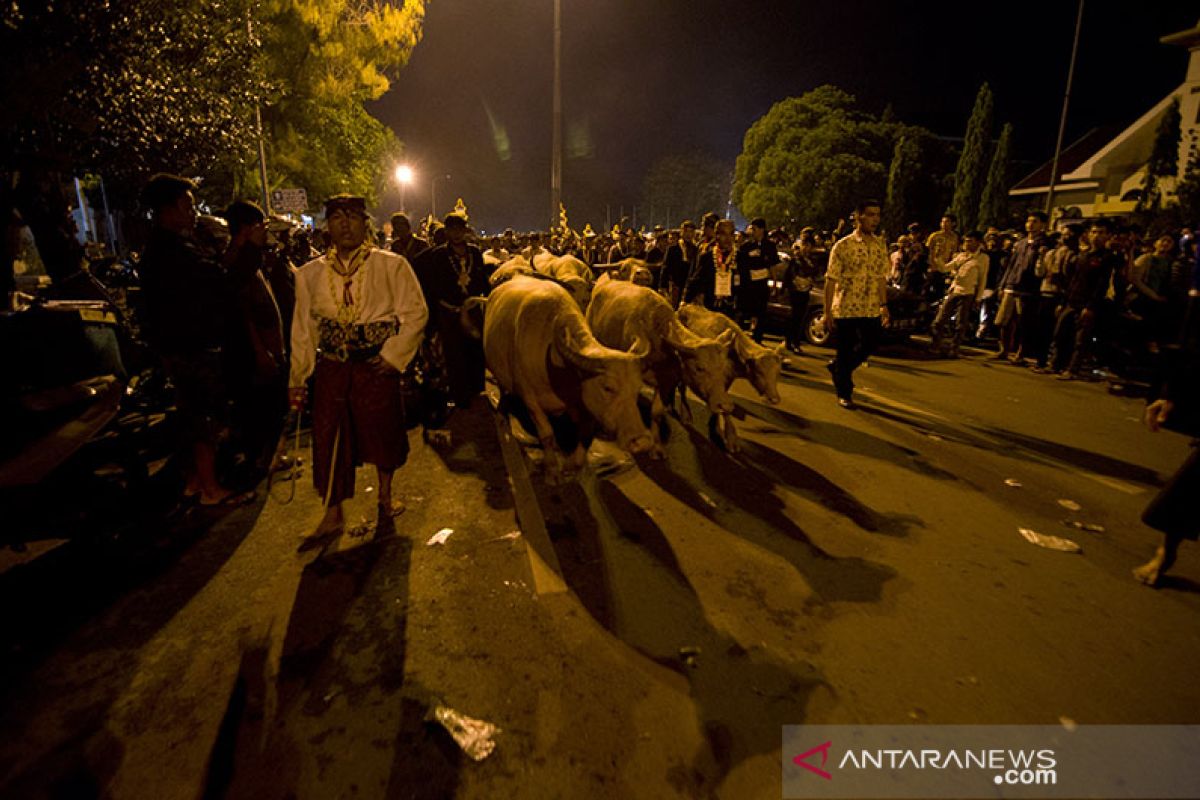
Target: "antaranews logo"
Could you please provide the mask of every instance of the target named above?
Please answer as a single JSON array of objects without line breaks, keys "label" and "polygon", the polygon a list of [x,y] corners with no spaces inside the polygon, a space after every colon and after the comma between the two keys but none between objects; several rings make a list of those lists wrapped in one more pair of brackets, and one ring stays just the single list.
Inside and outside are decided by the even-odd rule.
[{"label": "antaranews logo", "polygon": [[793,759],[793,763],[801,767],[810,771],[826,780],[832,780],[832,774],[812,764],[808,763],[807,759],[814,756],[815,754],[820,753],[822,767],[827,763],[829,751],[832,745],[831,739],[799,755]]}]

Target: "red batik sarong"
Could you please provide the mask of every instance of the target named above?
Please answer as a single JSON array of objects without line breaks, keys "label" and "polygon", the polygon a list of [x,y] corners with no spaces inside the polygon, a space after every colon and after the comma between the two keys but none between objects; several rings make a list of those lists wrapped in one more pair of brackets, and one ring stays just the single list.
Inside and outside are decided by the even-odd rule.
[{"label": "red batik sarong", "polygon": [[365,361],[340,361],[321,356],[316,364],[313,406],[313,476],[316,490],[331,506],[354,495],[354,469],[367,462],[387,471],[405,464],[409,451],[400,374],[379,356]]}]

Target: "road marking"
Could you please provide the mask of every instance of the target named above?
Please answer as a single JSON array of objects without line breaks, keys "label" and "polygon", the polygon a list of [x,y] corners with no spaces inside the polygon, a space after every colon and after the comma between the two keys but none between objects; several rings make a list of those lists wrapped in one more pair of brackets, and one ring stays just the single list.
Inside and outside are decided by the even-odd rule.
[{"label": "road marking", "polygon": [[536,591],[539,596],[564,593],[567,589],[553,545],[550,540],[532,484],[521,447],[513,437],[509,417],[494,410],[494,420],[505,466],[511,482],[517,519],[522,533]]}]

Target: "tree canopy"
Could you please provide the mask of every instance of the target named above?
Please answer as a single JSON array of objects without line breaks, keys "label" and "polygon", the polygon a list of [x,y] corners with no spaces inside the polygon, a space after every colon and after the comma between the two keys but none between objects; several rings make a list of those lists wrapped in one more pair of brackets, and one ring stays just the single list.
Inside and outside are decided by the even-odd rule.
[{"label": "tree canopy", "polygon": [[261,100],[272,184],[305,187],[313,197],[344,190],[372,196],[399,144],[392,132],[368,115],[362,104],[383,94],[420,39],[425,0],[57,0],[53,3],[13,0],[0,10],[0,77],[6,113],[0,132],[7,172],[35,163],[77,173],[94,172],[105,176],[117,203],[127,200],[150,172],[169,171],[208,178],[205,194],[220,203],[237,194],[256,195],[254,108]]},{"label": "tree canopy", "polygon": [[[780,101],[750,127],[744,138],[743,148],[736,165],[732,199],[746,217],[764,216],[770,225],[792,224],[833,225],[865,197],[884,199],[891,173],[896,172],[891,194],[905,204],[897,215],[924,213],[927,205],[941,201],[940,170],[944,148],[927,130],[877,118],[858,109],[853,96],[834,86],[822,86],[799,97]],[[897,141],[906,137],[910,144],[897,148]],[[893,170],[893,161],[898,155],[902,161]]]},{"label": "tree canopy", "polygon": [[956,214],[961,231],[966,231],[975,228],[979,220],[980,203],[990,156],[994,101],[990,86],[985,82],[979,89],[973,110],[967,125],[965,140],[955,173],[955,185],[951,209]]}]

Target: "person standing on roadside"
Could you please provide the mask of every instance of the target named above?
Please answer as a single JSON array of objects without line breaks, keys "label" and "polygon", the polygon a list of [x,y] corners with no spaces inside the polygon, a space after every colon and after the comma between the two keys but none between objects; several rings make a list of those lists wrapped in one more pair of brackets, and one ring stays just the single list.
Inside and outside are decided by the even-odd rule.
[{"label": "person standing on roadside", "polygon": [[876,233],[881,219],[881,203],[877,200],[864,200],[855,208],[854,231],[837,242],[830,253],[824,288],[824,324],[836,337],[836,358],[826,366],[832,377],[839,405],[847,410],[855,408],[852,395],[854,387],[852,377],[854,370],[868,359],[877,346],[882,327],[889,319],[887,303],[887,278],[890,266],[886,244]]},{"label": "person standing on roadside", "polygon": [[223,365],[234,299],[219,264],[202,254],[192,241],[198,217],[195,204],[196,183],[180,176],[161,173],[152,177],[142,191],[141,204],[152,214],[153,228],[139,268],[145,313],[145,330],[148,343],[162,360],[164,369],[175,389],[182,468],[186,481],[184,497],[193,498],[202,506],[234,506],[251,502],[253,494],[239,494],[218,481],[216,464],[218,443],[228,430],[229,391]]},{"label": "person standing on roadside", "polygon": [[955,255],[946,266],[953,279],[932,326],[931,351],[941,354],[945,336],[950,322],[954,318],[954,332],[947,354],[951,357],[958,357],[960,346],[973,325],[972,311],[983,294],[988,266],[987,256],[982,252],[983,236],[981,232],[973,231],[963,236],[963,251]]},{"label": "person standing on roadside", "polygon": [[750,330],[755,341],[760,344],[763,340],[766,312],[769,299],[769,281],[771,270],[780,260],[775,244],[766,235],[766,222],[764,218],[756,218],[750,223],[747,240],[737,251],[736,262],[740,279],[739,289],[737,293],[739,313],[743,327]]},{"label": "person standing on roadside", "polygon": [[811,229],[805,229],[793,247],[792,254],[782,281],[788,292],[790,304],[790,322],[787,333],[786,344],[788,350],[797,355],[801,355],[801,343],[804,338],[804,328],[813,286],[820,273],[815,254],[816,243],[814,234]]},{"label": "person standing on roadside", "polygon": [[379,514],[393,517],[405,508],[391,497],[393,472],[407,461],[408,443],[400,375],[407,369],[421,342],[428,315],[421,288],[409,262],[403,256],[373,247],[365,200],[357,196],[336,195],[325,202],[325,216],[332,243],[327,253],[303,266],[298,272],[296,308],[291,333],[292,346],[289,391],[292,407],[301,408],[306,399],[306,381],[314,375],[313,418],[313,476],[316,489],[324,499],[326,512],[317,533],[336,532],[344,524],[343,501],[354,495],[354,468],[364,462],[377,466]]}]

